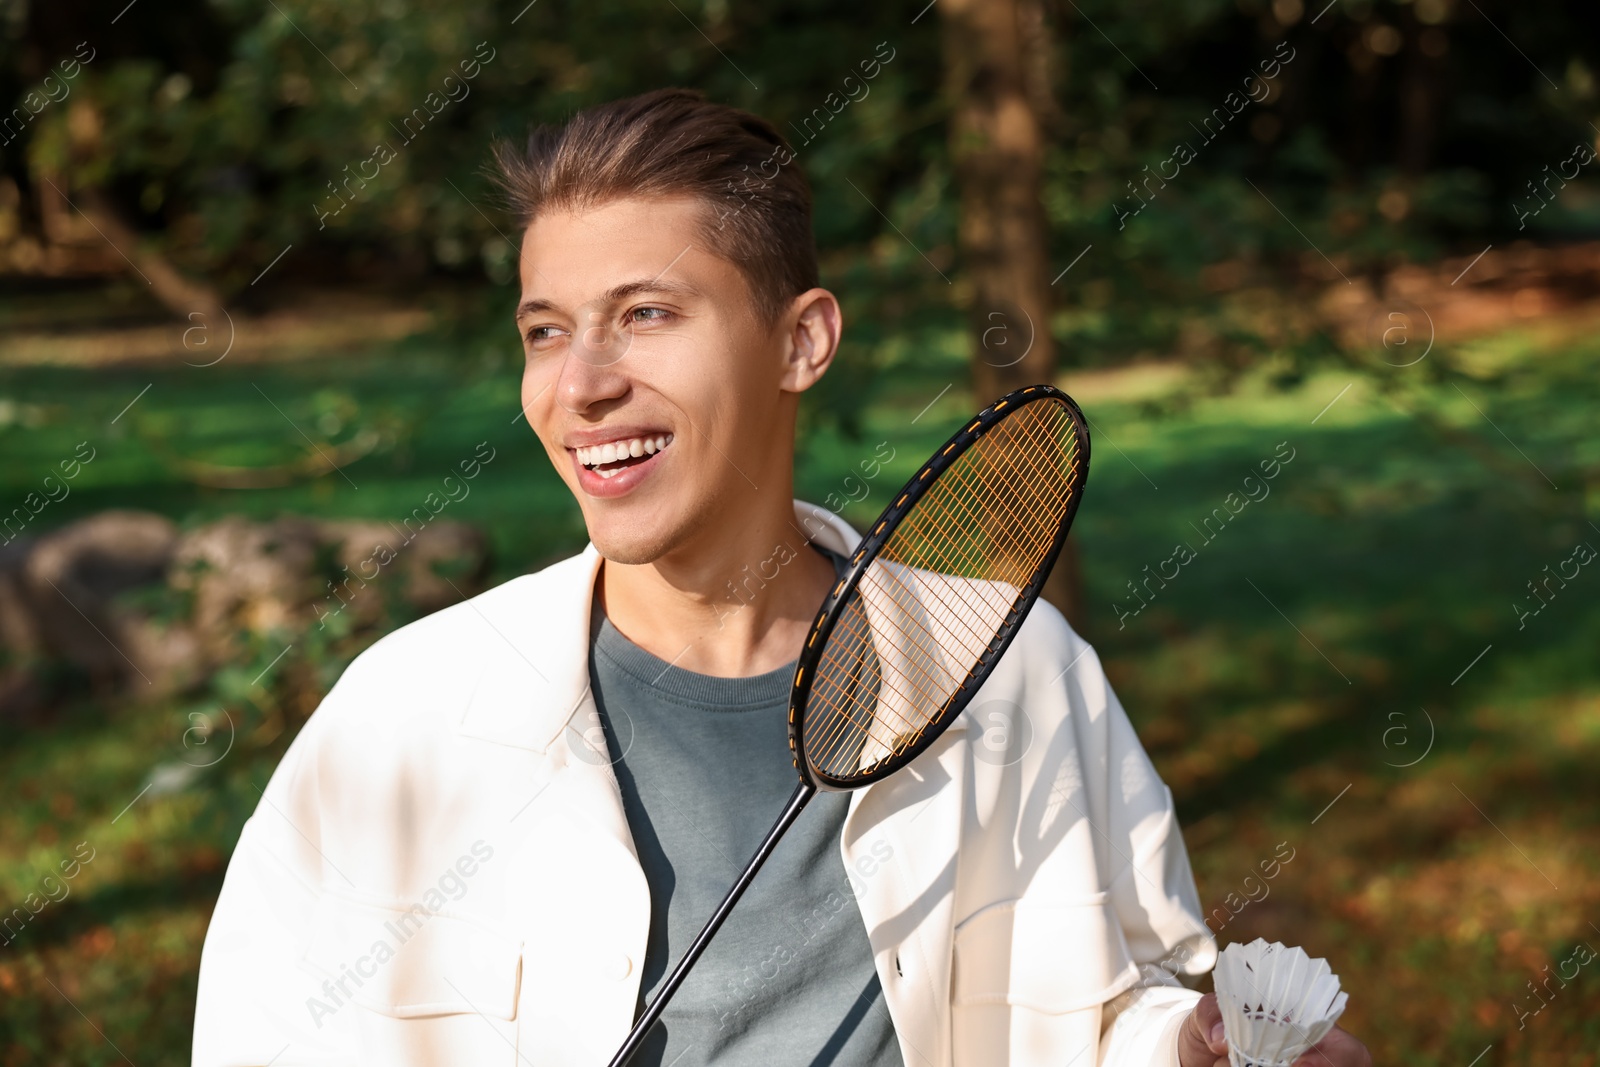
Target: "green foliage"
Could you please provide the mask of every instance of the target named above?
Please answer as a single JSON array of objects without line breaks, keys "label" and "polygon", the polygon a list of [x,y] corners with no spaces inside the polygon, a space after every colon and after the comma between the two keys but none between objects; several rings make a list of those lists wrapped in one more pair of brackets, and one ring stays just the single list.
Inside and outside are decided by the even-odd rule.
[{"label": "green foliage", "polygon": [[[670,83],[700,86],[714,98],[758,110],[791,136],[815,188],[817,229],[830,283],[847,293],[853,322],[878,321],[904,336],[906,324],[947,315],[962,296],[939,275],[957,272],[937,11],[909,25],[898,13],[806,0],[749,8],[711,2],[682,8],[630,0],[597,13],[561,0],[472,0],[418,11],[400,0],[301,0],[267,5],[189,0],[172,10],[138,4],[102,31],[91,19],[75,32],[100,50],[63,103],[46,108],[0,156],[5,171],[26,188],[36,174],[64,174],[70,185],[104,185],[179,264],[237,294],[285,247],[298,278],[463,276],[510,282],[516,241],[482,177],[489,143],[603,100]],[[1531,181],[1590,136],[1600,35],[1589,8],[1413,0],[1361,0],[1314,11],[1300,0],[1077,5],[1046,2],[1043,44],[1034,59],[1048,141],[1045,198],[1056,265],[1093,246],[1086,263],[1060,286],[1058,334],[1069,363],[1097,365],[1140,355],[1190,353],[1180,325],[1209,317],[1214,302],[1199,280],[1202,267],[1231,260],[1250,277],[1330,278],[1324,254],[1350,277],[1515,235]],[[0,25],[0,97],[20,99],[77,43],[32,13]],[[1600,227],[1600,199],[1585,176],[1532,223],[1542,237]],[[804,122],[882,42],[895,58],[812,140]],[[817,409],[854,426],[878,366],[862,359],[857,380]],[[1169,181],[1173,149],[1183,143],[1196,153]],[[1136,192],[1150,204],[1128,219]]]}]

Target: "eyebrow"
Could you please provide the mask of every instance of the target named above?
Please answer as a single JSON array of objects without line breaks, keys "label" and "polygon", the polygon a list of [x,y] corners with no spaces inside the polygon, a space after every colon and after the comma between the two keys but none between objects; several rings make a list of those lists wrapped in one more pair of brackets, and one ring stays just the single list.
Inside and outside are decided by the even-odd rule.
[{"label": "eyebrow", "polygon": [[[685,283],[655,279],[624,282],[609,289],[594,303],[610,305],[635,296],[648,293],[658,293],[683,298],[697,297],[702,295],[699,290]],[[523,301],[518,307],[516,315],[517,320],[542,311],[561,310],[553,301],[535,298]]]}]

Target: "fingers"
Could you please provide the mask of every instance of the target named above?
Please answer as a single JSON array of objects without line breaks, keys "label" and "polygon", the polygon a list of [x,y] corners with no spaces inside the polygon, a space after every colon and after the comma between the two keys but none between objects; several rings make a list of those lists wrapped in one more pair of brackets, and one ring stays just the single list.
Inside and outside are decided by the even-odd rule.
[{"label": "fingers", "polygon": [[1373,1062],[1369,1051],[1361,1041],[1344,1029],[1335,1027],[1317,1044],[1300,1056],[1295,1062],[1295,1067],[1372,1067]]},{"label": "fingers", "polygon": [[1215,994],[1205,994],[1198,1003],[1195,1010],[1196,1022],[1209,1050],[1226,1059],[1227,1047],[1221,1015]]},{"label": "fingers", "polygon": [[1221,1017],[1214,994],[1208,994],[1200,1000],[1185,1022],[1179,1037],[1179,1058],[1181,1067],[1229,1067],[1227,1048]]}]

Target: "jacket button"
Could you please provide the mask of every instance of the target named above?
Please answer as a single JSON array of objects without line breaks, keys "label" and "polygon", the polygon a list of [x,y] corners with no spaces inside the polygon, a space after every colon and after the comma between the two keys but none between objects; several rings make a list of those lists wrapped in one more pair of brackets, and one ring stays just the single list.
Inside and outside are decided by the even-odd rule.
[{"label": "jacket button", "polygon": [[624,979],[632,972],[632,959],[625,954],[617,954],[608,965],[609,976],[615,981],[620,981]]}]

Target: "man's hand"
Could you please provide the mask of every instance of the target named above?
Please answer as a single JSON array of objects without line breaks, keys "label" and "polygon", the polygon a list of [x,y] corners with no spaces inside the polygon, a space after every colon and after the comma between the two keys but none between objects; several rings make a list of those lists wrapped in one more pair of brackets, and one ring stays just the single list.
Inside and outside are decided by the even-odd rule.
[{"label": "man's hand", "polygon": [[[1229,1067],[1228,1047],[1215,994],[1206,994],[1184,1023],[1179,1036],[1178,1048],[1181,1067]],[[1372,1067],[1372,1059],[1365,1045],[1347,1031],[1336,1026],[1316,1045],[1306,1051],[1295,1062],[1295,1067]]]}]

